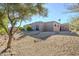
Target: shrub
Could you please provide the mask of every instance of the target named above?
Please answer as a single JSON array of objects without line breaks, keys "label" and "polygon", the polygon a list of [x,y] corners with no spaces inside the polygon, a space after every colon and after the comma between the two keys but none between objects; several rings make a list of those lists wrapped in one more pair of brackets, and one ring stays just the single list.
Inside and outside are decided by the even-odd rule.
[{"label": "shrub", "polygon": [[27,25],[26,28],[27,31],[32,31],[32,27],[29,25]]}]

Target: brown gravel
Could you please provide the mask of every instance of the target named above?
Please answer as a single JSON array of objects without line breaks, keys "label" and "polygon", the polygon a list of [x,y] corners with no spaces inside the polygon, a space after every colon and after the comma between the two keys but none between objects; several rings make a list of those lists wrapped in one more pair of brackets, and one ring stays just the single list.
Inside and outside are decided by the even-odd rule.
[{"label": "brown gravel", "polygon": [[47,40],[42,40],[31,36],[27,36],[20,40],[16,40],[12,41],[12,47],[11,52],[8,51],[0,55],[6,55],[4,56],[8,55],[23,56],[29,56],[27,55],[31,56],[29,55],[34,56],[66,56],[75,55],[73,56],[78,55],[79,55],[79,37],[75,36],[60,35],[53,35],[49,37],[48,36]]}]

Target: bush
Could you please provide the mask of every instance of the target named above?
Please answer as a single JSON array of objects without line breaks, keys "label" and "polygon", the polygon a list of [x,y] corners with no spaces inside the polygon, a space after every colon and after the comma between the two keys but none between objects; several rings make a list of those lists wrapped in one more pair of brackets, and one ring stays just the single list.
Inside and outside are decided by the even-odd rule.
[{"label": "bush", "polygon": [[32,27],[29,25],[27,26],[26,27],[27,32],[28,31],[32,31]]}]

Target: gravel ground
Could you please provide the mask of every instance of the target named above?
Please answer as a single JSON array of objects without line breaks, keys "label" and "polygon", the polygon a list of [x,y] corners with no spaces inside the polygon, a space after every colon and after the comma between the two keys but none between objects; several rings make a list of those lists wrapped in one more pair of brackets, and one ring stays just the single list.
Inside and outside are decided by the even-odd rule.
[{"label": "gravel ground", "polygon": [[[32,35],[27,35],[23,38],[19,40],[14,40],[12,41],[12,45],[11,52],[8,51],[0,55],[5,56],[9,55],[20,56],[71,56],[69,55],[73,56],[71,55],[76,56],[78,56],[79,54],[79,37],[77,36],[73,36],[73,33],[69,35],[65,34],[67,35],[62,35],[58,34],[54,35],[55,34],[49,35],[51,33],[47,32],[41,32],[43,33],[36,34],[36,38],[35,35],[33,36],[34,35],[30,36]],[[41,36],[42,38],[42,36],[47,40],[42,40]],[[1,47],[0,50],[0,52],[2,48],[3,50],[3,47]]]}]

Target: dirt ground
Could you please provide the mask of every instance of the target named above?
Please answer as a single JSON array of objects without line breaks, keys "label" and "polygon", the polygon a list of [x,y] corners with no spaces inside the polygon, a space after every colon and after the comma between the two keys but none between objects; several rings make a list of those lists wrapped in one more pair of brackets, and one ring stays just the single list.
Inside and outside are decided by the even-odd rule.
[{"label": "dirt ground", "polygon": [[[79,55],[79,36],[73,35],[73,33],[69,35],[70,34],[66,32],[66,35],[62,34],[57,34],[59,33],[55,34],[53,32],[53,34],[48,32],[44,32],[42,33],[38,33],[34,34],[36,33],[32,34],[32,33],[28,35],[26,33],[26,36],[25,36],[19,40],[13,40],[11,45],[12,45],[11,51],[8,51],[0,55],[3,56],[13,55],[16,56],[71,56],[69,55],[73,56],[71,55],[75,56]],[[2,51],[6,45],[6,42],[3,47],[2,45],[0,48],[0,51]],[[4,41],[7,41],[5,40],[0,40],[0,43]]]}]

